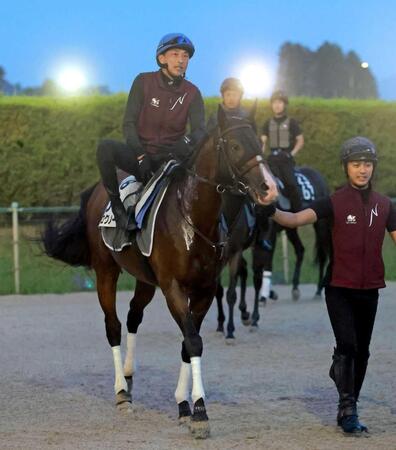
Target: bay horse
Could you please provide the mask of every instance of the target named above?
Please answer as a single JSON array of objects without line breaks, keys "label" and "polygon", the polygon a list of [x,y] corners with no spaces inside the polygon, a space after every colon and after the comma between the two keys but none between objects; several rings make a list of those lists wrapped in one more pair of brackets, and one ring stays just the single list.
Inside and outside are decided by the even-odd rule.
[{"label": "bay horse", "polygon": [[[156,286],[160,287],[165,297],[169,311],[183,334],[181,355],[182,361],[175,396],[178,406],[180,422],[189,423],[190,431],[195,438],[207,438],[210,428],[204,400],[205,396],[201,373],[202,339],[199,333],[202,322],[212,302],[216,289],[218,276],[225,261],[223,250],[225,243],[219,240],[219,225],[222,193],[227,192],[249,195],[255,203],[264,205],[273,202],[277,195],[277,187],[263,160],[259,142],[249,122],[242,119],[226,117],[223,110],[218,108],[218,128],[203,140],[181,175],[171,181],[157,215],[153,249],[150,257],[144,257],[135,245],[124,248],[121,252],[113,252],[103,244],[98,224],[109,199],[101,182],[82,195],[79,215],[62,225],[48,224],[42,238],[47,255],[70,264],[92,267],[96,274],[96,286],[100,304],[104,313],[107,338],[112,350],[115,372],[115,391],[117,404],[130,403],[135,362],[136,334],[143,317],[143,310],[153,298]],[[127,318],[127,335],[126,358],[123,366],[121,351],[121,325],[116,312],[116,285],[121,270],[125,270],[136,278],[136,286]],[[189,404],[189,386],[191,376],[193,412]]]}]

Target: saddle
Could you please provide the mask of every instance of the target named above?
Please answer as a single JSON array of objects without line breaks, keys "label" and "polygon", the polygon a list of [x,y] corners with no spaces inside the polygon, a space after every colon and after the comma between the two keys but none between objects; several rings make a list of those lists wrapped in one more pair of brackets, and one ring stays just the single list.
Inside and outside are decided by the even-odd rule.
[{"label": "saddle", "polygon": [[170,160],[162,165],[145,187],[131,175],[122,180],[119,187],[121,201],[134,222],[134,231],[130,232],[122,229],[117,228],[111,208],[111,202],[109,202],[105,209],[99,224],[103,241],[108,248],[113,251],[118,252],[122,251],[126,247],[132,245],[136,242],[141,252],[144,256],[150,256],[151,254],[156,220],[157,214],[170,182],[169,176],[180,163],[174,160]]}]

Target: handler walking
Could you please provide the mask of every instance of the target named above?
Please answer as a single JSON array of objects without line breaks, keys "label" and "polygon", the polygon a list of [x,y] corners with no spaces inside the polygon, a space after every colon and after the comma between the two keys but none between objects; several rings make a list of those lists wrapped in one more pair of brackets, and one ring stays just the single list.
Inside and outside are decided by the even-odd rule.
[{"label": "handler walking", "polygon": [[[198,88],[184,78],[189,62],[195,51],[194,45],[188,37],[180,33],[171,33],[161,38],[156,51],[156,60],[161,69],[156,72],[141,73],[135,79],[130,91],[124,117],[123,130],[126,143],[110,140],[101,141],[97,150],[97,161],[103,182],[112,204],[112,209],[117,225],[124,229],[129,229],[128,217],[119,196],[118,182],[116,172],[117,167],[135,176],[145,184],[162,162],[173,157],[182,160],[188,157],[193,151],[197,143],[206,135],[203,99]],[[190,134],[186,135],[188,121],[190,125]]]},{"label": "handler walking", "polygon": [[396,209],[392,204],[390,199],[374,191],[371,185],[371,181],[377,162],[377,154],[375,146],[368,138],[356,137],[346,141],[341,148],[341,160],[348,180],[347,184],[329,197],[314,202],[309,208],[293,214],[276,210],[273,216],[274,220],[283,226],[292,228],[312,223],[322,218],[332,218],[332,239],[333,253],[327,276],[327,285],[325,292],[327,307],[336,342],[336,346],[329,375],[335,382],[339,395],[337,422],[344,432],[358,434],[367,431],[367,427],[358,421],[357,402],[365,376],[369,354],[369,347],[378,303],[378,289],[385,287],[382,254],[382,246],[386,229],[396,244]]}]

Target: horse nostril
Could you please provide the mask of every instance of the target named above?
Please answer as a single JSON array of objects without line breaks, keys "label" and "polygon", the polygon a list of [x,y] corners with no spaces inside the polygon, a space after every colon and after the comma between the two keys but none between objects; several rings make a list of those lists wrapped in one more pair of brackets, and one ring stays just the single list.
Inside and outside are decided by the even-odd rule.
[{"label": "horse nostril", "polygon": [[269,188],[266,182],[262,182],[260,186],[260,190],[263,192],[267,192],[269,189]]}]

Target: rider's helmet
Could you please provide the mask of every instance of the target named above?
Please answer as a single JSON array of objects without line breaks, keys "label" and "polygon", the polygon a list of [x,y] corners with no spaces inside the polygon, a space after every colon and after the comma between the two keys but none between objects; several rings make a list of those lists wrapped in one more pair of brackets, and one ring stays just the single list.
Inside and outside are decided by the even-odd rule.
[{"label": "rider's helmet", "polygon": [[372,141],[365,137],[358,136],[349,139],[344,142],[341,147],[340,158],[342,164],[343,164],[345,172],[347,173],[347,163],[351,161],[368,161],[373,162],[374,169],[378,160],[376,148]]},{"label": "rider's helmet", "polygon": [[238,78],[230,77],[231,78],[226,78],[222,83],[220,89],[221,94],[223,95],[225,91],[230,90],[234,90],[240,92],[241,96],[243,95],[244,91],[244,90],[243,86],[241,82]]},{"label": "rider's helmet", "polygon": [[156,59],[159,66],[162,67],[162,66],[158,59],[158,56],[173,48],[180,48],[187,51],[191,59],[194,54],[195,49],[193,44],[191,40],[185,35],[181,33],[171,33],[162,37],[157,47],[156,54]]},{"label": "rider's helmet", "polygon": [[284,102],[285,106],[287,106],[289,102],[287,94],[283,91],[281,90],[277,90],[273,92],[270,98],[270,104],[272,104],[274,100],[280,100]]},{"label": "rider's helmet", "polygon": [[342,144],[340,156],[341,162],[345,164],[350,161],[370,161],[376,164],[377,160],[377,152],[374,143],[366,137],[357,136],[349,139]]}]

